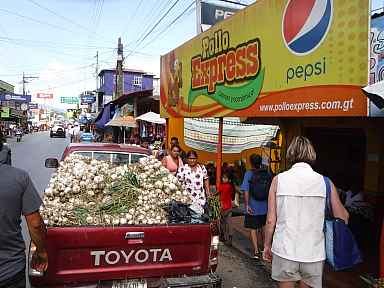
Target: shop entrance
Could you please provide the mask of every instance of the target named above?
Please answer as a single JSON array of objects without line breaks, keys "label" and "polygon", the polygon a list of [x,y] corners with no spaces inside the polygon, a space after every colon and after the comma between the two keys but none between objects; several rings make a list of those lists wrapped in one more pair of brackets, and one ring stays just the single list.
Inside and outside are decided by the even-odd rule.
[{"label": "shop entrance", "polygon": [[[329,177],[338,189],[345,191],[360,192],[365,196],[364,189],[365,166],[367,151],[367,142],[365,130],[357,128],[329,128],[309,127],[304,130],[305,136],[309,138],[313,144],[317,155],[317,160],[313,170]],[[351,271],[334,273],[327,271],[327,281],[330,287],[361,287],[361,281],[360,276],[372,274],[376,275],[379,261],[378,256],[378,234],[372,222],[355,211],[347,208],[350,214],[349,223],[349,227],[353,232],[363,254],[364,263]],[[345,205],[345,194],[339,191],[340,198]],[[340,279],[344,280],[340,283]]]},{"label": "shop entrance", "polygon": [[310,139],[314,146],[317,154],[317,161],[315,165],[315,170],[320,173],[329,177],[338,188],[342,188],[343,190],[356,189],[362,192],[363,188],[365,171],[366,143],[366,137],[363,129],[358,129],[311,128],[307,128],[305,131],[306,136]]}]

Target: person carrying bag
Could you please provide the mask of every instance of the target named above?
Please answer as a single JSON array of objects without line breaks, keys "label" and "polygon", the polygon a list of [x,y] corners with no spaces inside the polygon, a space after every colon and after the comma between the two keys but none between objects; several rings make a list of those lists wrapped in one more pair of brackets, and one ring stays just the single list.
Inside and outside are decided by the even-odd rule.
[{"label": "person carrying bag", "polygon": [[325,217],[324,229],[325,235],[326,257],[327,262],[335,271],[339,271],[352,268],[353,266],[362,262],[361,254],[354,237],[344,220],[334,217],[331,202],[331,184],[330,179],[324,176],[324,180],[326,185],[326,194]]}]

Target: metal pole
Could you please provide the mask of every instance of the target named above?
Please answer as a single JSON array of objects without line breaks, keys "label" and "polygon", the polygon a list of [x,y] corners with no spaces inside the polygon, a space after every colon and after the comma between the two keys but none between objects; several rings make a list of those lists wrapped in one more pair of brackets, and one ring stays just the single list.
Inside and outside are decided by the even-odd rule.
[{"label": "metal pole", "polygon": [[22,78],[23,86],[23,95],[25,95],[25,74],[23,71],[23,80]]},{"label": "metal pole", "polygon": [[197,35],[201,33],[202,30],[201,29],[201,0],[196,0],[196,21]]},{"label": "metal pole", "polygon": [[217,151],[216,170],[216,185],[218,191],[219,187],[219,186],[221,182],[222,164],[222,145],[223,125],[223,117],[220,117],[219,120],[218,140],[217,145]]},{"label": "metal pole", "polygon": [[96,98],[95,105],[95,111],[96,113],[99,112],[99,108],[98,85],[98,75],[99,63],[98,50],[96,56],[96,60],[95,77],[95,85],[96,83],[95,90],[95,94]]}]

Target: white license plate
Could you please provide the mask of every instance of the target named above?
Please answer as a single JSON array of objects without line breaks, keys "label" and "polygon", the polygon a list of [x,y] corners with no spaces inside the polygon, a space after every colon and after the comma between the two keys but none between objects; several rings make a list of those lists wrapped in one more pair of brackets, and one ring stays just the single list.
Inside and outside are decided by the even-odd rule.
[{"label": "white license plate", "polygon": [[147,288],[147,282],[144,280],[122,280],[120,281],[113,281],[113,283],[112,288]]}]

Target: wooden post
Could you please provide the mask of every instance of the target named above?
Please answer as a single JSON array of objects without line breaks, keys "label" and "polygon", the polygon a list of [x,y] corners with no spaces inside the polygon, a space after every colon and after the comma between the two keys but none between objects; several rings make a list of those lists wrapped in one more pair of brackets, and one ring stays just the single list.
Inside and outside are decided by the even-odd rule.
[{"label": "wooden post", "polygon": [[170,134],[169,133],[169,118],[166,118],[166,125],[164,133],[165,134],[164,137],[165,149],[168,150],[168,144],[170,140],[171,139],[168,139]]},{"label": "wooden post", "polygon": [[223,117],[220,117],[219,120],[218,140],[217,145],[217,151],[216,170],[216,187],[218,191],[219,187],[219,186],[221,182],[222,164],[222,145],[223,125]]},{"label": "wooden post", "polygon": [[379,279],[384,282],[384,221],[383,221],[381,229],[380,249],[380,264]]}]

